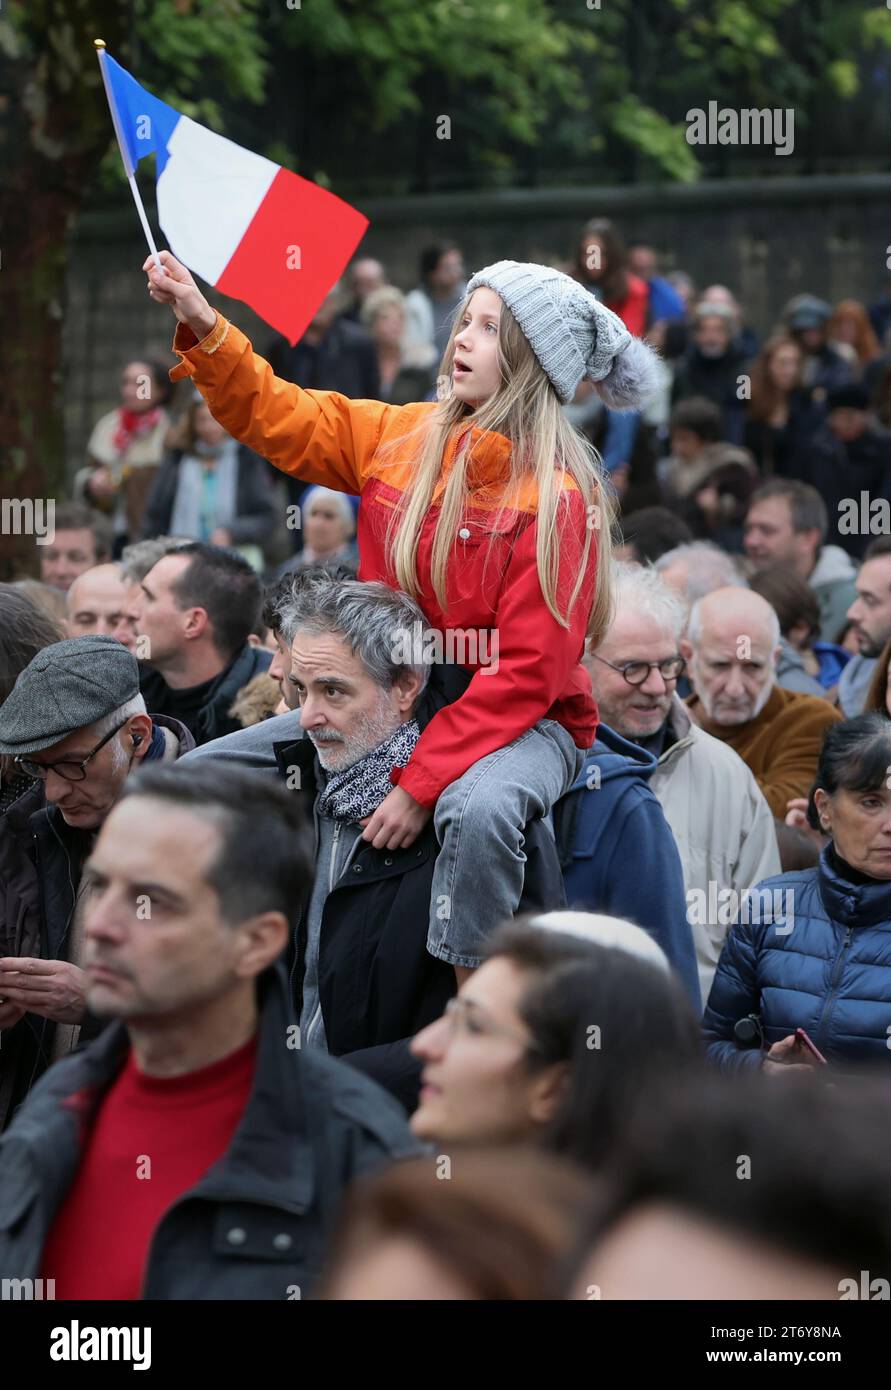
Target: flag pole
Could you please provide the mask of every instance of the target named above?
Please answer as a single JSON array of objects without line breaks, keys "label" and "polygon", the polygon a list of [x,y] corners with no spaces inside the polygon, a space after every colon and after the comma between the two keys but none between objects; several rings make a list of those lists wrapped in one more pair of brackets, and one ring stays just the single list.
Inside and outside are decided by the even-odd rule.
[{"label": "flag pole", "polygon": [[123,134],[105,64],[106,48],[104,40],[96,38],[94,43],[115,132],[124,168],[149,248],[159,271],[163,272],[163,267],[155,244],[135,177],[135,167],[130,156]]}]

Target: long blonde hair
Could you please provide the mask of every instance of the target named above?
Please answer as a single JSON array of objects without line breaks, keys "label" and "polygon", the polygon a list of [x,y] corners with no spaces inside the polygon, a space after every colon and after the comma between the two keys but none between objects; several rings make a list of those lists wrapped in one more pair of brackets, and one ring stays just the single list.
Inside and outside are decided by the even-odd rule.
[{"label": "long blonde hair", "polygon": [[[446,610],[446,575],[453,538],[462,522],[470,493],[467,480],[471,429],[503,434],[511,443],[509,480],[490,500],[499,504],[493,533],[499,529],[499,517],[516,503],[522,483],[533,476],[538,494],[537,568],[543,597],[554,618],[565,628],[583,583],[595,533],[598,546],[595,593],[588,625],[588,638],[595,647],[601,641],[611,622],[609,582],[613,505],[596,450],[567,420],[556,392],[509,308],[502,302],[497,340],[502,383],[492,398],[473,410],[449,392],[415,429],[418,449],[413,481],[393,515],[387,538],[387,557],[401,589],[418,599],[417,556],[422,526],[441,475],[444,455],[452,435],[463,435],[443,493],[431,558],[432,584],[440,607]],[[559,611],[557,599],[561,536],[560,499],[567,476],[575,481],[583,502],[586,521],[583,551],[565,615]],[[471,297],[466,298],[458,311],[440,366],[441,377],[451,381],[455,340]],[[381,454],[397,449],[404,454],[406,434],[384,446]]]}]

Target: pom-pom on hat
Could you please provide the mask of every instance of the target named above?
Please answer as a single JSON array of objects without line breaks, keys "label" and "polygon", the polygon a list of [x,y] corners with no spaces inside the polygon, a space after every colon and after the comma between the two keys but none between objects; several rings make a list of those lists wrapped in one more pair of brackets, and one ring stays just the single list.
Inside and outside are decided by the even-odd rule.
[{"label": "pom-pom on hat", "polygon": [[488,287],[498,294],[512,313],[563,403],[571,401],[582,378],[589,378],[607,405],[618,410],[641,408],[660,387],[659,357],[648,345],[631,334],[620,318],[577,282],[562,272],[542,265],[503,260],[482,269],[472,276],[467,287],[468,296],[479,287]]}]

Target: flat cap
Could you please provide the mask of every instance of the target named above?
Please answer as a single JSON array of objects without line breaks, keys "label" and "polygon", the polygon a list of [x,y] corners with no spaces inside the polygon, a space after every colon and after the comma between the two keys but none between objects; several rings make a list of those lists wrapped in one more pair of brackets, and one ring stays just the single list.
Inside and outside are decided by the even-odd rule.
[{"label": "flat cap", "polygon": [[20,674],[12,691],[0,708],[0,754],[24,755],[52,747],[77,730],[89,726],[133,699],[140,693],[138,664],[134,655],[116,639],[106,636],[80,636],[53,643],[38,653]]}]

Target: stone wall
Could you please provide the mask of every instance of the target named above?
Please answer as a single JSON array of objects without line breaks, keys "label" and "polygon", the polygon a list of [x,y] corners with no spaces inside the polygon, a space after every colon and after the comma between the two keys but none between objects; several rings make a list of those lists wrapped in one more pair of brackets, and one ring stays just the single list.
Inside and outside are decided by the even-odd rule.
[{"label": "stone wall", "polygon": [[[771,327],[786,299],[807,289],[833,301],[849,295],[869,302],[886,280],[885,258],[891,239],[891,175],[724,181],[685,186],[504,190],[486,194],[444,194],[369,202],[362,207],[372,223],[361,250],[385,261],[395,282],[408,289],[415,282],[418,253],[426,242],[446,236],[462,244],[469,269],[503,257],[561,262],[566,257],[583,221],[598,214],[615,218],[628,239],[647,239],[665,251],[665,265],[686,269],[701,286],[718,280],[731,285],[744,303],[749,321],[762,333]],[[146,254],[136,213],[122,188],[120,210],[83,216],[71,249],[65,338],[68,465],[78,467],[93,421],[116,402],[118,372],[126,360],[145,355],[170,356],[172,315],[149,299],[140,267]],[[273,334],[242,304],[216,295],[214,301],[264,349]]]}]

